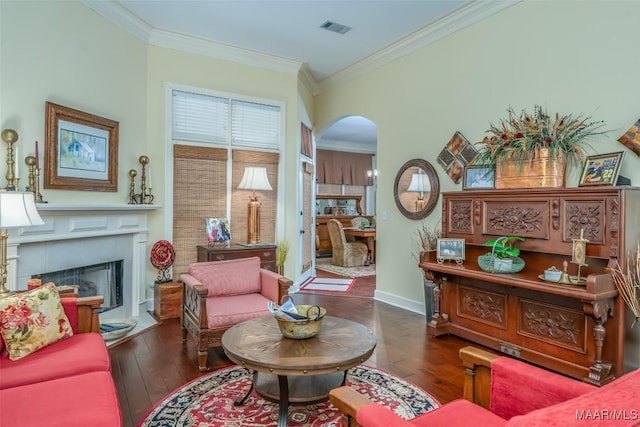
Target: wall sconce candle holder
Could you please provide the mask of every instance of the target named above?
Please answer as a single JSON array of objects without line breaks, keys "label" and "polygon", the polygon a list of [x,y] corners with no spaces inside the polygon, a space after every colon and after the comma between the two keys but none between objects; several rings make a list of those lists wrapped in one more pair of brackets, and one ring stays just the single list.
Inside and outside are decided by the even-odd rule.
[{"label": "wall sconce candle holder", "polygon": [[134,168],[129,171],[130,182],[129,189],[129,195],[128,204],[153,204],[154,197],[152,193],[151,181],[149,177],[149,186],[147,187],[148,170],[147,167],[149,160],[148,156],[143,155],[139,157],[139,162],[141,165],[141,178],[140,193],[136,194],[135,191],[135,177],[137,176],[137,172]]}]

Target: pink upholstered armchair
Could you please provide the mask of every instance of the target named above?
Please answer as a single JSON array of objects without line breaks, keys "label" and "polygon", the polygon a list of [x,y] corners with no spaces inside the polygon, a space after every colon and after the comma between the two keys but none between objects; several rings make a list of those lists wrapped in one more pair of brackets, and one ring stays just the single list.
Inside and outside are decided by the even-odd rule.
[{"label": "pink upholstered armchair", "polygon": [[330,400],[343,414],[342,427],[395,427],[408,426],[419,427],[496,426],[539,427],[558,426],[640,426],[640,369],[627,374],[600,388],[580,381],[574,380],[508,357],[500,356],[472,347],[465,347],[459,352],[464,364],[467,368],[464,389],[464,399],[455,400],[411,420],[404,420],[387,408],[372,402],[349,387],[341,387],[330,391]]},{"label": "pink upholstered armchair", "polygon": [[268,301],[279,303],[292,284],[291,280],[266,269],[261,269],[261,260],[257,257],[232,260],[194,263],[189,266],[189,273],[181,275],[184,287],[181,322],[183,334],[183,343],[185,347],[189,333],[197,342],[199,370],[203,371],[207,370],[208,348],[220,347],[222,334],[233,325],[256,317],[271,315],[267,307]]}]

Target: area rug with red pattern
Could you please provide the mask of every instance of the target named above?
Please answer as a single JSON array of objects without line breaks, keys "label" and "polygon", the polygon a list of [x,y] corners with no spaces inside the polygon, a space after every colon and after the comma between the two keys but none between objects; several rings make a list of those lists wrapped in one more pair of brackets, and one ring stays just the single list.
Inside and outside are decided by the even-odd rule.
[{"label": "area rug with red pattern", "polygon": [[[139,427],[177,426],[182,427],[276,426],[278,419],[278,404],[264,400],[254,390],[241,406],[235,406],[234,401],[245,394],[250,388],[253,375],[249,370],[238,366],[232,366],[205,375],[181,387],[159,402],[139,423]],[[361,365],[349,370],[347,375],[346,384],[372,400],[391,409],[403,418],[410,419],[440,406],[436,399],[418,387],[388,373],[375,368]],[[289,407],[288,420],[288,427],[327,427],[339,425],[340,413],[329,401],[318,404]]]}]

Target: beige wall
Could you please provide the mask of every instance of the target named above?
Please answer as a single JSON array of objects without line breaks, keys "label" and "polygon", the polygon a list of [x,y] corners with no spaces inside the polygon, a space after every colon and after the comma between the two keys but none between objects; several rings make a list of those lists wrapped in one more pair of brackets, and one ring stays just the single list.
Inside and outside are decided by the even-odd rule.
[{"label": "beige wall", "polygon": [[[1,40],[0,123],[2,129],[13,128],[19,133],[19,154],[22,159],[34,151],[35,140],[40,141],[40,149],[44,150],[44,103],[50,101],[115,120],[120,122],[118,168],[118,193],[107,193],[42,189],[44,199],[52,203],[126,203],[128,194],[128,170],[139,169],[138,156],[148,154],[153,172],[155,204],[165,207],[150,214],[148,250],[156,240],[169,238],[171,225],[165,212],[170,212],[162,182],[165,171],[166,149],[165,97],[167,84],[186,85],[280,101],[286,104],[285,150],[282,154],[283,174],[296,177],[296,162],[287,159],[296,159],[299,116],[298,111],[297,75],[273,71],[147,45],[78,2],[62,2],[36,1],[24,2],[2,1],[0,5]],[[296,200],[296,180],[282,180],[280,229],[284,234],[297,236],[296,205],[286,200]],[[6,185],[6,144],[0,143],[0,186]],[[27,175],[26,166],[20,165],[20,187],[23,191]],[[158,272],[148,263],[147,282],[152,284]],[[295,253],[287,259],[286,271],[294,269]],[[148,289],[147,298],[153,297]]]},{"label": "beige wall", "polygon": [[[217,59],[154,46],[149,46],[148,51],[148,120],[149,155],[157,167],[154,171],[154,182],[157,170],[162,177],[166,172],[167,149],[166,100],[168,86],[178,85],[236,94],[278,101],[285,103],[286,113],[285,148],[281,158],[282,172],[289,176],[295,176],[298,126],[297,89],[297,75],[266,70]],[[295,203],[286,203],[285,201],[296,200],[295,180],[281,179],[280,193],[284,196],[279,207],[279,226],[286,235],[296,236],[295,227],[296,214]],[[157,202],[165,207],[162,213],[151,217],[151,236],[153,241],[170,236],[172,224],[168,223],[172,209],[169,196],[164,189],[156,191]],[[285,272],[293,271],[295,253],[288,257]],[[194,188],[193,191],[207,191],[207,188]]]},{"label": "beige wall", "polygon": [[[418,222],[407,220],[396,209],[393,197],[393,184],[396,172],[403,163],[412,158],[423,158],[432,162],[438,173],[443,191],[461,190],[461,185],[455,185],[436,162],[437,155],[456,130],[472,142],[480,141],[490,122],[505,116],[507,107],[511,106],[517,111],[540,103],[551,111],[584,113],[605,121],[611,135],[592,144],[594,153],[627,151],[621,173],[640,186],[640,159],[614,140],[640,117],[640,105],[635,94],[640,66],[640,56],[633,54],[637,49],[637,21],[640,16],[640,3],[627,1],[554,2],[525,0],[509,9],[355,80],[338,86],[318,96],[316,100],[316,129],[322,129],[337,118],[346,115],[363,115],[378,124],[378,190],[377,194],[378,260],[377,288],[381,298],[416,309],[423,299],[421,274],[412,255]],[[637,326],[634,339],[635,364],[639,366],[640,342]],[[441,204],[426,220],[432,225],[441,220]],[[568,185],[576,186],[577,178],[574,172]]]},{"label": "beige wall", "polygon": [[[119,142],[118,193],[108,193],[41,189],[44,199],[52,203],[79,201],[95,203],[127,203],[127,171],[136,165],[138,156],[146,150],[148,140],[146,132],[146,44],[122,31],[78,2],[4,2],[0,3],[1,15],[1,47],[0,124],[2,129],[11,128],[17,130],[20,161],[20,188],[24,191],[28,175],[23,157],[33,153],[36,139],[40,144],[40,162],[44,160],[44,122],[45,102],[49,101],[120,122]],[[6,144],[2,141],[0,148],[0,186],[6,186]]]}]

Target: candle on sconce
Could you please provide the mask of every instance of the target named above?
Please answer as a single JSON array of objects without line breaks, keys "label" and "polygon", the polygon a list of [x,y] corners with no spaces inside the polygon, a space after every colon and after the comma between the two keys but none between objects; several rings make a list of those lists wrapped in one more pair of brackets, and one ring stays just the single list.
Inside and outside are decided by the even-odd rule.
[{"label": "candle on sconce", "polygon": [[40,169],[39,164],[39,146],[38,141],[35,141],[35,164],[36,170],[38,170]]},{"label": "candle on sconce", "polygon": [[148,181],[147,187],[150,189],[154,188],[152,186],[150,167],[151,166],[147,166],[147,183]]},{"label": "candle on sconce", "polygon": [[[14,150],[14,161],[15,169],[14,167],[15,178],[19,178],[19,163],[20,165],[19,157],[19,153],[17,145]],[[16,188],[17,190],[17,185]]]}]

